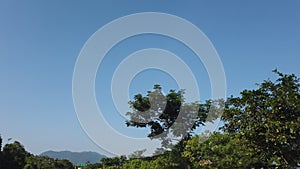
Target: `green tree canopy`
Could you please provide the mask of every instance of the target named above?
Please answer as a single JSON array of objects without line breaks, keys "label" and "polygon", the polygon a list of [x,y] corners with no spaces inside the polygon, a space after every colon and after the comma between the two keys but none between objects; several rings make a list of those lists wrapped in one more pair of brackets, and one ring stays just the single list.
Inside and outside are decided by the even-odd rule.
[{"label": "green tree canopy", "polygon": [[43,156],[36,156],[28,153],[26,156],[26,163],[23,169],[72,169],[74,168],[72,163],[70,161],[66,160],[62,160],[54,159],[49,157]]},{"label": "green tree canopy", "polygon": [[148,135],[149,138],[154,139],[160,139],[162,147],[165,148],[173,147],[174,140],[179,141],[190,138],[192,133],[198,126],[203,125],[206,120],[213,120],[218,117],[219,117],[220,113],[219,111],[214,111],[215,114],[211,115],[210,119],[206,119],[209,111],[212,105],[218,107],[223,102],[219,101],[208,101],[201,105],[198,101],[191,103],[185,103],[184,96],[184,90],[174,91],[176,90],[171,90],[165,95],[163,94],[162,89],[159,85],[154,85],[154,90],[148,92],[146,96],[139,94],[135,95],[133,101],[129,102],[132,112],[127,112],[127,114],[130,118],[130,120],[126,121],[127,126],[138,127],[150,127],[151,131]]},{"label": "green tree canopy", "polygon": [[[73,165],[70,161],[66,160],[61,160],[53,159],[48,157],[40,156],[36,156],[31,154],[27,152],[21,143],[17,141],[13,142],[15,143],[4,145],[2,153],[0,150],[0,169],[74,169]],[[0,145],[2,140],[0,136]]]},{"label": "green tree canopy", "polygon": [[[230,169],[235,168],[255,168],[258,162],[259,164],[259,159],[254,156],[255,152],[254,148],[248,147],[247,139],[241,138],[236,134],[233,135],[229,134],[214,133],[210,136],[202,135],[198,135],[189,140],[188,140],[187,144],[183,153],[183,157],[187,157],[193,165],[193,168],[226,168]],[[206,140],[202,143],[201,140]]]},{"label": "green tree canopy", "polygon": [[146,169],[150,168],[150,162],[147,161],[142,159],[132,159],[128,161],[123,165],[123,168],[130,169],[138,169],[136,168],[142,169]]},{"label": "green tree canopy", "polygon": [[26,154],[27,153],[24,148],[22,144],[17,141],[13,142],[15,143],[10,144],[6,144],[3,149],[3,167],[9,169],[21,169],[23,168],[25,164],[25,160]]},{"label": "green tree canopy", "polygon": [[262,83],[258,84],[259,88],[252,90],[243,90],[240,97],[232,97],[228,99],[227,106],[223,116],[225,122],[224,131],[231,133],[240,133],[241,137],[249,140],[251,146],[257,150],[257,155],[263,158],[264,161],[270,164],[275,161],[280,167],[295,166],[298,161],[299,163],[300,153],[300,106],[299,79],[293,74],[290,75],[281,73],[276,70],[273,71],[279,76],[276,81],[266,80]]},{"label": "green tree canopy", "polygon": [[103,158],[100,160],[103,167],[104,168],[110,167],[113,168],[117,168],[121,163],[119,162],[121,162],[119,157],[115,157],[111,158]]}]

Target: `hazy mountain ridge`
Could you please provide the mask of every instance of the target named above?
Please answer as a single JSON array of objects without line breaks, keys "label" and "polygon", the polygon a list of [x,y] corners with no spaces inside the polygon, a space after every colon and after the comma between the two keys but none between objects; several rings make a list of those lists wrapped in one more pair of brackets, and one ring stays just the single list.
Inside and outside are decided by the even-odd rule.
[{"label": "hazy mountain ridge", "polygon": [[101,158],[105,158],[107,156],[98,153],[96,152],[87,151],[83,152],[79,152],[63,151],[48,151],[41,153],[40,156],[47,156],[51,158],[58,159],[66,159],[70,161],[75,164],[82,163],[86,163],[88,160],[91,164],[98,163],[99,163]]}]

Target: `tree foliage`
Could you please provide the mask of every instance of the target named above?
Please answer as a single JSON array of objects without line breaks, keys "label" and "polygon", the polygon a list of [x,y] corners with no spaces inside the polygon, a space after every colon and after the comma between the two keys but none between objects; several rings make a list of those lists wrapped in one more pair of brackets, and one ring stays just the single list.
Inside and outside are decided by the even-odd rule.
[{"label": "tree foliage", "polygon": [[96,163],[94,164],[88,164],[88,165],[83,168],[85,169],[98,169],[102,167],[102,164],[100,163]]},{"label": "tree foliage", "polygon": [[103,158],[100,160],[103,167],[104,168],[110,168],[108,167],[113,168],[118,168],[119,165],[120,167],[121,161],[120,163],[120,158],[118,157],[114,157],[112,158]]},{"label": "tree foliage", "polygon": [[44,156],[35,156],[31,154],[28,154],[26,157],[26,163],[24,167],[24,169],[72,169],[74,168],[72,163],[70,161],[66,160],[59,160],[51,158]]},{"label": "tree foliage", "polygon": [[23,168],[25,164],[25,160],[26,154],[27,153],[24,148],[22,144],[17,141],[13,142],[15,143],[10,144],[6,144],[3,148],[3,167],[9,169],[21,169]]},{"label": "tree foliage", "polygon": [[149,169],[147,168],[156,169],[172,169],[183,168],[187,168],[187,163],[186,158],[182,157],[180,151],[179,153],[174,150],[174,149],[171,151],[167,151],[162,154],[150,157],[137,158],[128,160],[124,164],[124,168],[129,169],[137,169],[135,168],[144,169]]},{"label": "tree foliage", "polygon": [[[184,146],[184,150],[178,147],[174,148],[184,151],[183,156],[189,159],[195,167],[218,168],[242,168],[247,167],[251,168],[265,167],[269,167],[275,164],[281,168],[293,167],[300,161],[300,106],[299,79],[293,74],[290,75],[281,73],[276,70],[273,71],[278,75],[277,81],[266,80],[258,85],[258,89],[241,91],[241,97],[231,97],[227,100],[226,105],[225,112],[222,119],[225,123],[224,128],[225,134],[215,133],[206,139],[203,143],[199,141],[199,135],[192,139],[187,139],[182,142]],[[164,132],[168,133],[168,128],[172,125],[177,125],[174,121],[178,116],[178,111],[182,111],[184,106],[183,101],[182,91],[177,92],[171,91],[166,95],[167,101],[160,106],[164,108],[161,114],[155,109],[151,111],[151,94],[161,95],[161,88],[157,85],[154,92],[148,92],[148,95],[144,97],[140,94],[136,95],[134,101],[130,102],[134,111],[129,114],[132,120],[127,123],[129,126],[142,127],[150,126],[152,130],[148,137],[151,137]],[[189,133],[203,123],[212,104],[217,102],[207,101],[206,104],[193,103],[199,105],[197,117],[198,119],[194,121],[196,125],[190,130],[182,129]],[[152,119],[141,123],[134,123],[145,117]],[[213,110],[218,114],[217,106]],[[165,160],[168,158],[156,158],[161,160]],[[169,160],[167,164],[172,164]],[[171,108],[167,107],[170,103]],[[150,117],[159,117],[155,119]]]},{"label": "tree foliage", "polygon": [[227,106],[223,118],[225,122],[224,131],[231,133],[240,133],[243,139],[247,139],[250,143],[249,145],[257,150],[257,156],[261,157],[263,161],[270,164],[273,162],[282,167],[293,166],[299,162],[300,152],[300,106],[299,79],[293,74],[290,75],[281,73],[276,70],[273,71],[279,76],[276,81],[266,80],[260,84],[258,89],[241,91],[241,97],[232,97],[228,99]]},{"label": "tree foliage", "polygon": [[[53,159],[48,157],[38,156],[33,155],[27,152],[24,147],[20,142],[16,141],[15,142],[10,144],[6,144],[3,148],[3,151],[1,151],[0,152],[0,169],[74,169],[73,165],[70,161],[66,160],[61,160]],[[0,145],[1,145],[2,139],[0,136]]]},{"label": "tree foliage", "polygon": [[208,101],[201,105],[199,102],[185,103],[184,96],[184,90],[174,91],[176,90],[171,90],[165,95],[163,94],[162,89],[159,85],[154,85],[154,91],[148,91],[146,96],[139,94],[135,95],[133,101],[129,102],[132,112],[127,112],[127,114],[130,118],[130,120],[126,121],[127,126],[137,127],[141,127],[143,128],[148,127],[152,130],[148,135],[149,138],[154,139],[161,139],[161,146],[164,148],[168,148],[173,146],[174,140],[177,141],[190,138],[194,129],[195,129],[199,126],[203,125],[206,120],[213,120],[219,117],[220,112],[216,111],[207,119],[207,115],[212,105],[218,107],[223,102],[219,101]]},{"label": "tree foliage", "polygon": [[[218,133],[214,133],[208,137],[204,135],[196,136],[189,140],[183,153],[183,156],[188,158],[191,162],[194,168],[228,168],[228,169],[235,168],[255,168],[258,162],[259,164],[259,159],[254,156],[255,152],[254,148],[248,147],[247,139],[240,138],[238,134],[233,135],[224,133],[225,134]],[[201,139],[206,141],[202,142],[201,143]],[[202,137],[206,137],[205,139]]]},{"label": "tree foliage", "polygon": [[150,168],[150,162],[147,161],[142,159],[133,159],[128,161],[124,164],[124,168],[129,169],[135,169],[137,168],[142,169],[146,169]]}]

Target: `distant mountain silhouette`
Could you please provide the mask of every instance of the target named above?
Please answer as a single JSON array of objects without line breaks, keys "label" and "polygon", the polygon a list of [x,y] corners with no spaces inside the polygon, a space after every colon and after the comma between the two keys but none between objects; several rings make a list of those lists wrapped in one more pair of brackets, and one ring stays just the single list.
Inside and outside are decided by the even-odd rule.
[{"label": "distant mountain silhouette", "polygon": [[94,152],[80,152],[62,151],[57,152],[55,151],[47,151],[42,153],[41,152],[40,156],[47,156],[51,158],[58,159],[66,159],[70,161],[74,164],[82,163],[86,163],[88,160],[91,164],[98,163],[99,163],[101,158],[105,158],[107,156]]}]

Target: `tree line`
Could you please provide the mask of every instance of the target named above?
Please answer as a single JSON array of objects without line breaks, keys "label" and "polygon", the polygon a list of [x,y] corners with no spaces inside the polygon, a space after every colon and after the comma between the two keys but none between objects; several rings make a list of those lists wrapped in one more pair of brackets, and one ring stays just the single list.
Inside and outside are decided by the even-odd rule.
[{"label": "tree line", "polygon": [[42,156],[37,156],[30,153],[26,151],[24,147],[20,142],[16,141],[15,142],[10,144],[6,144],[2,150],[2,139],[0,135],[0,169],[72,169],[74,168],[73,164],[69,161],[67,160],[63,160],[53,159],[48,157]]},{"label": "tree line", "polygon": [[[161,141],[161,148],[157,149],[158,154],[151,157],[143,158],[130,158],[126,160],[121,160],[117,157],[110,159],[103,159],[102,163],[109,169],[118,168],[132,169],[137,168],[169,169],[182,168],[279,168],[294,168],[299,167],[300,159],[300,88],[299,78],[294,74],[285,74],[276,70],[272,71],[277,75],[277,79],[273,81],[269,79],[257,84],[257,89],[247,90],[243,90],[238,97],[229,97],[226,101],[222,100],[209,100],[203,103],[184,103],[184,90],[175,91],[171,90],[164,96],[160,85],[155,85],[153,91],[148,91],[146,95],[138,94],[129,103],[133,111],[126,114],[131,118],[125,122],[128,127],[149,127],[151,130],[147,137],[153,139],[157,139]],[[212,121],[220,117],[224,124],[221,128],[219,132],[207,133],[197,135],[194,132],[197,127],[202,126],[208,121]],[[175,138],[180,140],[176,145],[172,145],[172,139]],[[173,126],[172,130],[169,129]]]},{"label": "tree line", "polygon": [[[143,157],[144,150],[137,151],[128,157],[124,156],[109,158],[104,158],[97,164],[92,164],[82,167],[86,169],[165,169],[180,169],[219,168],[223,169],[242,168],[296,168],[300,162],[300,79],[294,74],[285,74],[275,70],[273,72],[277,75],[277,79],[273,81],[269,79],[257,84],[257,89],[247,90],[243,90],[238,97],[231,96],[225,100],[208,100],[203,103],[198,102],[190,103],[185,103],[184,94],[184,90],[170,90],[167,94],[163,94],[162,89],[160,85],[154,85],[153,91],[148,91],[146,95],[138,94],[129,103],[133,111],[127,113],[130,119],[125,122],[128,127],[133,127],[150,128],[149,139],[157,139],[161,141],[161,147],[150,157]],[[34,156],[26,152],[20,143],[16,142],[5,146],[0,154],[0,165],[8,166],[13,164],[18,167],[7,167],[11,169],[19,169],[23,167],[32,168],[37,165],[47,165],[50,159]],[[207,122],[216,120],[221,119],[224,124],[218,132],[197,134],[195,130],[199,127],[203,126]],[[60,165],[70,166],[67,161],[57,161],[53,160],[50,168],[54,168]],[[179,141],[174,145],[174,138]]]}]

